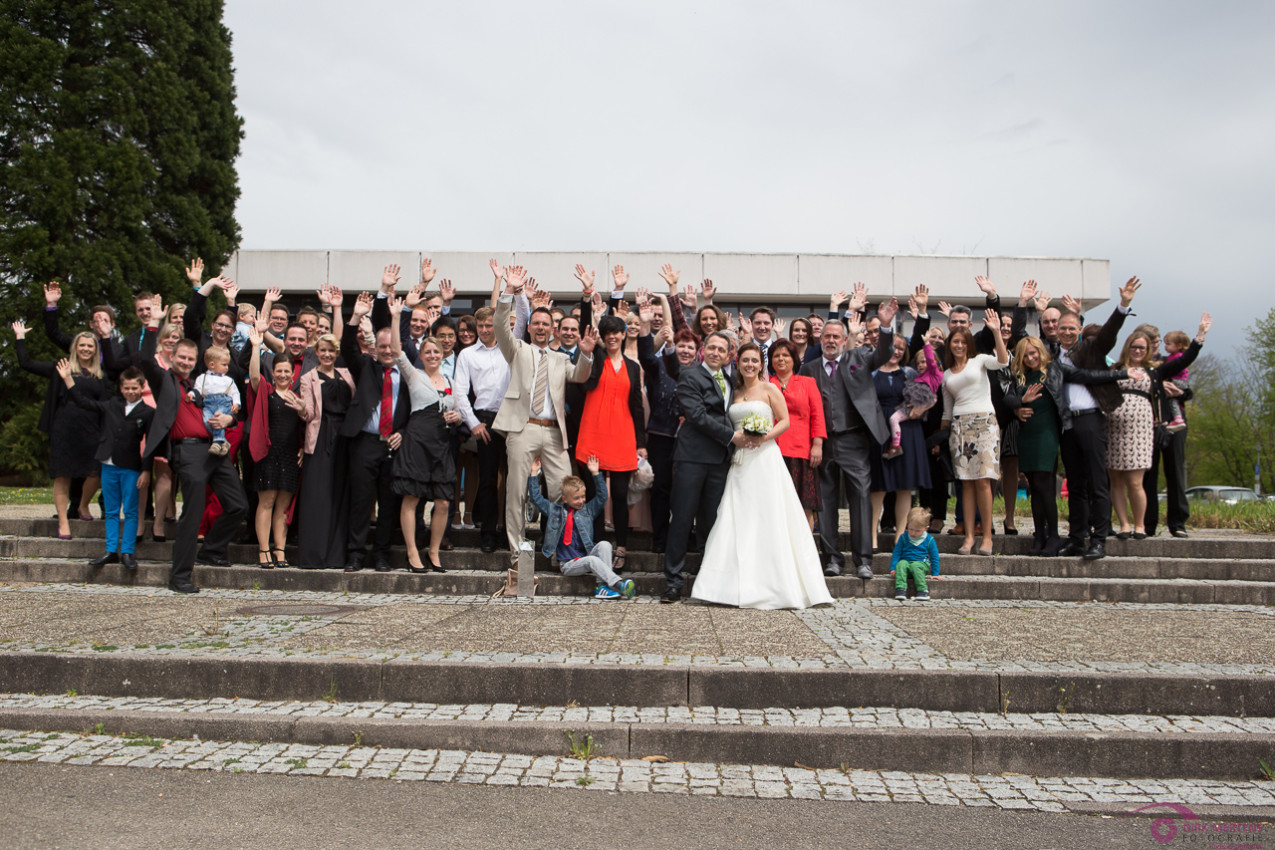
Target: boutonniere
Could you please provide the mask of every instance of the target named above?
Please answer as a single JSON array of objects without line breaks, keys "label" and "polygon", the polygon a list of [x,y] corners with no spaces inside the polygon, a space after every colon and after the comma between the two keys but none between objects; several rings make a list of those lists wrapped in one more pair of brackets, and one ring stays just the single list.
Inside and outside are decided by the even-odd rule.
[{"label": "boutonniere", "polygon": [[860,364],[849,364],[849,373],[853,376],[860,368]]}]

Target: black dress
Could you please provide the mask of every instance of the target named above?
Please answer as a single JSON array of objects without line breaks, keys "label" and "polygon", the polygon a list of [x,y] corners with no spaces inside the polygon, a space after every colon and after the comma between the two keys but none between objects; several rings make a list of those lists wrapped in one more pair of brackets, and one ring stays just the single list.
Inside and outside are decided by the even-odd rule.
[{"label": "black dress", "polygon": [[456,475],[455,463],[451,452],[448,427],[443,418],[443,407],[451,408],[450,387],[440,403],[434,403],[412,412],[401,443],[393,459],[392,474],[392,489],[396,494],[416,496],[423,500],[449,500],[453,498]]},{"label": "black dress", "polygon": [[[38,427],[50,437],[49,478],[77,478],[98,477],[101,468],[95,458],[99,440],[100,426],[98,414],[70,402],[68,389],[56,370],[56,364],[48,361],[34,361],[29,358],[25,340],[17,340],[15,345],[20,367],[27,371],[50,379]],[[101,380],[88,373],[72,377],[76,386],[85,399],[100,400],[106,399],[106,388]]]},{"label": "black dress", "polygon": [[270,446],[267,455],[256,464],[256,485],[258,492],[270,490],[280,490],[291,493],[296,493],[299,477],[298,454],[300,447],[301,420],[297,411],[287,405],[274,391],[268,396],[268,407]]},{"label": "black dress", "polygon": [[[879,445],[870,453],[871,491],[876,492],[904,491],[931,486],[929,459],[923,427],[920,420],[905,419],[900,426],[902,454],[886,461],[882,456],[884,446]],[[873,381],[884,416],[888,419],[903,401],[908,376],[916,374],[910,369],[901,368],[891,372],[879,370],[873,373]]]},{"label": "black dress", "polygon": [[303,567],[318,568],[340,568],[345,562],[347,533],[348,529],[347,440],[339,434],[353,395],[348,385],[341,377],[327,377],[318,372],[321,383],[322,413],[314,453],[305,456],[304,473],[301,478],[298,515],[299,531],[298,564]]}]

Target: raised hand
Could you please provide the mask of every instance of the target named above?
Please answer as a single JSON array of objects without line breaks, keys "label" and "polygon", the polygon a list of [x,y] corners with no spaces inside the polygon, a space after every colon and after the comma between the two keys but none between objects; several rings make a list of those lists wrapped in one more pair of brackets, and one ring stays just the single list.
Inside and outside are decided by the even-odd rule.
[{"label": "raised hand", "polygon": [[680,276],[680,270],[674,271],[672,265],[665,263],[658,274],[667,284],[670,288],[670,292],[675,292]]},{"label": "raised hand", "polygon": [[697,296],[695,288],[693,284],[685,284],[682,289],[680,300],[683,306],[692,310],[695,310],[697,306]]},{"label": "raised hand", "polygon": [[1082,307],[1079,301],[1071,295],[1065,294],[1061,298],[1064,309],[1068,311],[1073,312],[1079,315],[1082,313]]},{"label": "raised hand", "polygon": [[44,293],[46,306],[52,307],[56,305],[62,296],[60,285],[57,281],[52,281],[44,286]]},{"label": "raised hand", "polygon": [[1034,297],[1034,306],[1038,315],[1044,312],[1049,306],[1051,299],[1050,293],[1042,288],[1037,291]]},{"label": "raised hand", "polygon": [[639,306],[651,300],[651,293],[649,289],[642,287],[636,289],[635,298],[635,303]]},{"label": "raised hand", "polygon": [[526,287],[531,294],[529,299],[532,307],[537,308],[542,307],[549,308],[552,304],[551,294],[547,290],[541,289],[537,286],[534,278],[528,277],[526,283]]},{"label": "raised hand", "polygon": [[1043,391],[1043,383],[1037,383],[1030,385],[1024,392],[1021,400],[1023,404],[1028,404],[1040,398]]},{"label": "raised hand", "polygon": [[596,328],[591,325],[587,325],[581,334],[578,344],[581,351],[587,356],[591,356],[599,340]]},{"label": "raised hand", "polygon": [[589,455],[587,459],[587,467],[589,470],[591,475],[596,476],[600,473],[600,460],[594,455]]},{"label": "raised hand", "polygon": [[282,291],[280,287],[277,286],[267,287],[264,298],[264,305],[270,305],[279,301],[282,295]]},{"label": "raised hand", "polygon": [[949,317],[952,309],[952,305],[941,299],[938,303],[938,307],[941,314],[945,317]]},{"label": "raised hand", "polygon": [[918,314],[928,314],[929,292],[928,285],[920,284],[915,287],[912,299],[917,304]]},{"label": "raised hand", "polygon": [[975,282],[979,289],[988,296],[994,296],[997,294],[995,285],[988,277],[981,275],[975,277]]},{"label": "raised hand", "polygon": [[590,294],[590,302],[592,317],[595,322],[604,314],[604,304],[601,294],[595,290],[589,290]]},{"label": "raised hand", "polygon": [[516,265],[512,265],[507,268],[507,272],[505,277],[506,283],[505,289],[507,293],[512,293],[518,291],[524,284],[527,273],[526,268]]},{"label": "raised hand", "polygon": [[404,304],[409,310],[414,309],[420,304],[424,297],[425,291],[425,283],[419,283],[409,289],[404,300]]},{"label": "raised hand", "polygon": [[61,358],[56,362],[55,367],[58,375],[69,384],[71,379],[70,361],[66,358]]},{"label": "raised hand", "polygon": [[752,337],[752,330],[751,321],[741,310],[738,314],[738,324],[742,336],[748,339],[741,340],[741,344]]},{"label": "raised hand", "polygon": [[842,304],[848,300],[850,294],[845,290],[834,291],[830,296],[829,305],[830,312],[837,312]]},{"label": "raised hand", "polygon": [[915,295],[910,295],[908,301],[908,311],[914,320],[917,319],[920,313]]},{"label": "raised hand", "polygon": [[996,311],[988,309],[984,311],[985,322],[986,326],[995,332],[999,332],[1001,325],[1001,321],[999,316]]},{"label": "raised hand", "polygon": [[673,338],[673,331],[671,325],[665,324],[654,337],[654,346],[657,351],[666,345],[672,342]]},{"label": "raised hand", "polygon": [[269,320],[267,314],[259,313],[253,327],[258,343],[264,339],[264,334],[269,330]]},{"label": "raised hand", "polygon": [[359,293],[352,310],[353,317],[360,319],[369,315],[372,309],[375,298],[372,293],[367,292]]},{"label": "raised hand", "polygon": [[455,295],[455,287],[449,279],[442,279],[440,282],[440,294],[444,305],[450,305]]},{"label": "raised hand", "polygon": [[630,306],[628,301],[624,299],[619,299],[615,305],[615,314],[620,317],[626,317],[631,311]]},{"label": "raised hand", "polygon": [[220,289],[224,292],[228,291],[229,287],[234,286],[234,280],[219,275],[207,281],[207,283],[213,285],[215,288]]},{"label": "raised hand", "polygon": [[1194,338],[1195,342],[1202,345],[1211,326],[1212,322],[1211,316],[1207,312],[1202,314],[1197,333]]},{"label": "raised hand", "polygon": [[328,303],[332,308],[335,316],[339,318],[339,313],[343,300],[343,291],[339,286],[333,285],[328,285]]},{"label": "raised hand", "polygon": [[877,316],[883,329],[889,330],[894,318],[898,311],[899,307],[897,297],[892,296],[889,301],[879,306],[877,312]]},{"label": "raised hand", "polygon": [[773,330],[777,337],[784,337],[784,331],[787,327],[787,322],[781,318],[776,318],[773,323]]},{"label": "raised hand", "polygon": [[431,259],[427,257],[422,259],[421,266],[421,282],[427,286],[435,278],[436,270],[433,268]]},{"label": "raised hand", "polygon": [[506,268],[500,265],[495,258],[489,259],[489,264],[496,281],[499,281],[505,277],[506,273]]},{"label": "raised hand", "polygon": [[389,297],[387,304],[392,318],[398,318],[400,315],[405,304],[405,299],[395,295]]},{"label": "raised hand", "polygon": [[866,284],[862,282],[856,282],[853,286],[852,292],[850,297],[849,310],[852,312],[862,312],[866,306],[868,295],[868,289]]},{"label": "raised hand", "polygon": [[15,335],[16,339],[24,339],[27,331],[27,329],[23,320],[19,319],[12,322],[11,327]]},{"label": "raised hand", "polygon": [[381,290],[385,295],[393,294],[400,279],[400,267],[396,264],[391,264],[384,267],[381,283]]},{"label": "raised hand", "polygon": [[164,310],[162,300],[162,295],[155,293],[151,301],[151,309],[150,313],[151,321],[158,325],[163,318]]},{"label": "raised hand", "polygon": [[596,275],[596,270],[588,271],[580,264],[575,265],[575,272],[574,276],[582,283],[583,290],[586,294],[590,294],[594,292],[594,283]]},{"label": "raised hand", "polygon": [[185,273],[187,277],[196,288],[202,285],[202,278],[204,267],[204,263],[201,258],[196,257],[190,264]]},{"label": "raised hand", "polygon": [[540,457],[533,458],[529,472],[530,477],[538,477],[542,466]]},{"label": "raised hand", "polygon": [[264,320],[259,320],[250,333],[250,341],[258,350],[264,341],[264,337],[268,323]]},{"label": "raised hand", "polygon": [[639,318],[644,325],[649,325],[655,313],[656,308],[653,302],[649,300],[638,300],[638,314]]},{"label": "raised hand", "polygon": [[711,304],[717,290],[712,280],[707,278],[702,281],[701,288],[701,294],[707,303]]},{"label": "raised hand", "polygon": [[1142,286],[1138,276],[1133,276],[1119,290],[1122,306],[1128,309],[1137,291]]},{"label": "raised hand", "polygon": [[630,277],[622,265],[616,265],[612,270],[614,286],[615,290],[623,290],[629,281]]},{"label": "raised hand", "polygon": [[112,328],[112,324],[110,318],[103,313],[97,313],[91,320],[90,324],[93,331],[100,339],[105,339],[110,335]]},{"label": "raised hand", "polygon": [[1018,305],[1025,308],[1034,299],[1037,289],[1037,283],[1033,278],[1023,282],[1020,292]]}]

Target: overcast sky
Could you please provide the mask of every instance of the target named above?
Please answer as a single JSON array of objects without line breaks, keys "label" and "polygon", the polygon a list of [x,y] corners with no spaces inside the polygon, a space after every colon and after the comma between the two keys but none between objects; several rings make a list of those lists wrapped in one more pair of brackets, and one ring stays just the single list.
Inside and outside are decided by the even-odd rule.
[{"label": "overcast sky", "polygon": [[470,2],[226,0],[226,23],[233,32],[238,104],[247,132],[239,161],[243,249],[632,250],[1064,256],[1110,259],[1113,284],[1141,275],[1140,318],[1193,331],[1200,309],[1213,306],[1221,344],[1275,303],[1267,267],[1275,203],[1275,3],[1253,0],[1114,2],[695,2]]}]

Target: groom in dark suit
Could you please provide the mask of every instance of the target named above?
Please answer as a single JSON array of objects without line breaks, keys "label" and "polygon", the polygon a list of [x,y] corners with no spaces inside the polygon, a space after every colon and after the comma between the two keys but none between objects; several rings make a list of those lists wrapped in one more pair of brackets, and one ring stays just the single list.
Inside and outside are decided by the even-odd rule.
[{"label": "groom in dark suit", "polygon": [[659,599],[664,604],[679,600],[684,584],[683,570],[691,526],[696,519],[699,533],[705,540],[716,519],[718,507],[724,490],[733,447],[744,442],[743,432],[734,428],[727,413],[732,395],[731,382],[722,370],[729,356],[729,342],[725,336],[715,332],[705,340],[701,367],[683,369],[678,379],[677,394],[684,420],[678,433],[674,453],[674,486],[671,499],[671,519],[667,535],[665,568],[666,590]]},{"label": "groom in dark suit", "polygon": [[869,496],[870,477],[869,452],[880,451],[890,432],[874,387],[872,373],[891,359],[893,348],[892,322],[899,306],[894,298],[879,308],[880,331],[876,349],[859,346],[861,327],[852,313],[849,330],[837,319],[828,319],[821,335],[822,357],[804,365],[800,373],[816,380],[823,401],[828,437],[825,442],[822,462],[818,467],[822,505],[819,515],[819,541],[827,560],[823,573],[829,576],[840,576],[846,561],[839,548],[839,506],[842,487],[847,495],[851,533],[851,557],[860,579],[872,579],[871,512]]}]

